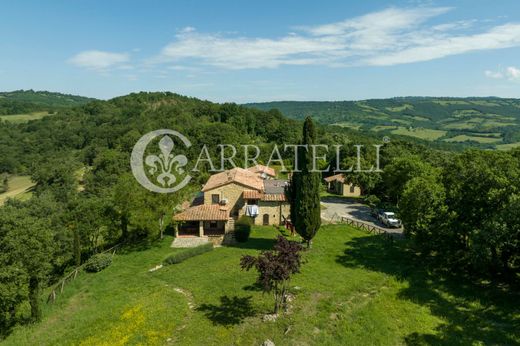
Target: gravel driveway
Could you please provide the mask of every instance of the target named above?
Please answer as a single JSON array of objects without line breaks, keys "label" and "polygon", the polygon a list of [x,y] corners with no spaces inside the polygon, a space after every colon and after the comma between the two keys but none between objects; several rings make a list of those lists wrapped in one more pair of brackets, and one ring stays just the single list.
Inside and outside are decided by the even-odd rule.
[{"label": "gravel driveway", "polygon": [[321,199],[321,204],[326,208],[322,208],[321,215],[322,219],[329,221],[337,221],[338,217],[347,217],[383,228],[390,233],[402,233],[402,228],[388,228],[372,216],[371,213],[370,207],[353,198],[351,199],[339,197],[332,197],[328,196]]}]

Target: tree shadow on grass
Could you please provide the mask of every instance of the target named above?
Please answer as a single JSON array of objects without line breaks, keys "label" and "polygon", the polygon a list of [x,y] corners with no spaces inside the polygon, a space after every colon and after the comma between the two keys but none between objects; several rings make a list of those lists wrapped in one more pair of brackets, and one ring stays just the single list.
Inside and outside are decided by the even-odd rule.
[{"label": "tree shadow on grass", "polygon": [[249,317],[254,316],[255,311],[251,303],[252,296],[244,297],[232,296],[234,297],[222,296],[220,298],[220,305],[208,304],[204,304],[198,307],[196,310],[204,312],[206,317],[212,321],[216,325],[220,325],[229,326],[239,324],[246,318]]},{"label": "tree shadow on grass", "polygon": [[447,322],[436,327],[436,334],[412,333],[404,337],[404,342],[409,345],[441,344],[446,345],[493,344],[509,345],[520,343],[520,317],[518,305],[520,295],[516,289],[508,285],[486,285],[480,282],[474,282],[469,279],[459,275],[440,270],[428,270],[433,267],[423,259],[413,253],[404,241],[389,242],[380,236],[369,236],[354,239],[346,243],[347,247],[344,254],[337,258],[337,262],[347,267],[360,267],[389,274],[410,284],[399,292],[400,298],[428,307],[432,313]]},{"label": "tree shadow on grass", "polygon": [[272,238],[249,238],[247,241],[242,243],[238,242],[234,244],[228,245],[231,247],[246,249],[267,250],[271,250],[275,244],[276,240]]}]

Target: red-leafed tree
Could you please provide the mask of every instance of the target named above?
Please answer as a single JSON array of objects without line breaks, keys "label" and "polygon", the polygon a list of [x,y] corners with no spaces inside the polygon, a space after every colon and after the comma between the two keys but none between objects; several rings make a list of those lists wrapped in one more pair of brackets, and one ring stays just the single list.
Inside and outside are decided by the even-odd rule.
[{"label": "red-leafed tree", "polygon": [[277,313],[280,309],[285,307],[287,294],[288,284],[292,275],[299,272],[302,261],[301,254],[302,246],[298,243],[289,240],[279,235],[273,251],[264,251],[257,257],[246,255],[241,258],[241,268],[247,271],[254,268],[258,271],[259,275],[256,282],[261,286],[264,292],[269,293],[274,293],[275,303],[274,312]]}]

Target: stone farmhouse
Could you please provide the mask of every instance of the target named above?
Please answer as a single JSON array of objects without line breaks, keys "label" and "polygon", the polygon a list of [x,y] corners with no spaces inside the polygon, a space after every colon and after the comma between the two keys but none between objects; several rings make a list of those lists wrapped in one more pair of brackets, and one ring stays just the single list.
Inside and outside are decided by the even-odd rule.
[{"label": "stone farmhouse", "polygon": [[288,181],[276,179],[276,172],[271,168],[259,165],[247,169],[236,168],[215,174],[210,177],[190,206],[172,217],[177,222],[176,237],[222,237],[227,233],[234,231],[235,220],[244,215],[252,216],[255,224],[264,225],[281,225],[284,220],[289,218],[289,204],[286,200],[285,187]]},{"label": "stone farmhouse", "polygon": [[347,182],[343,174],[338,174],[324,178],[325,182],[327,185],[327,191],[331,193],[343,196],[352,197],[357,197],[361,196],[361,191],[360,187],[353,184]]}]

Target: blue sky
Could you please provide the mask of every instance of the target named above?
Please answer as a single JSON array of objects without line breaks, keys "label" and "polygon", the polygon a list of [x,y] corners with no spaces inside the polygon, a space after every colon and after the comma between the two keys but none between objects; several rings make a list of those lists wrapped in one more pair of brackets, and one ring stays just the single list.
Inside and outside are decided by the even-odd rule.
[{"label": "blue sky", "polygon": [[166,90],[219,102],[229,101],[238,102],[281,100],[347,100],[401,96],[487,96],[520,97],[520,1],[283,1],[70,1],[12,1],[3,3],[0,12],[0,90],[28,89],[57,91],[101,98],[109,98],[141,90],[150,91]]}]

